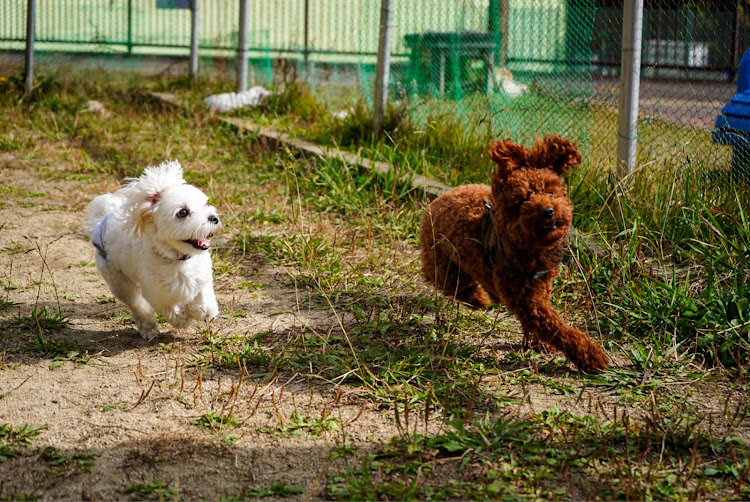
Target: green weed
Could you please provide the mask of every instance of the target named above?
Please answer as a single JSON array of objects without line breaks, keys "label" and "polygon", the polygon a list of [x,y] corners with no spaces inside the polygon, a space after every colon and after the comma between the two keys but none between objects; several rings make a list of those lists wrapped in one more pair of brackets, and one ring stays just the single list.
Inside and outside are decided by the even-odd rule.
[{"label": "green weed", "polygon": [[206,335],[205,343],[198,348],[198,352],[188,361],[188,366],[227,368],[252,368],[256,367],[263,368],[267,367],[274,363],[278,364],[278,358],[276,354],[270,353],[261,346],[260,342],[267,334],[261,333],[251,338],[244,337],[240,335],[219,336],[211,334]]},{"label": "green weed", "polygon": [[130,495],[133,500],[167,500],[175,498],[176,494],[176,489],[161,481],[155,481],[148,484],[140,484],[130,485],[123,488],[123,493]]},{"label": "green weed", "polygon": [[9,459],[22,454],[18,447],[28,446],[31,442],[44,428],[34,428],[28,425],[16,426],[6,423],[0,423],[0,464],[5,462]]},{"label": "green weed", "polygon": [[290,486],[282,482],[276,482],[266,486],[254,487],[237,495],[222,499],[223,501],[246,500],[249,498],[261,498],[272,497],[287,498],[296,496],[305,492],[303,488],[294,486]]},{"label": "green weed", "polygon": [[25,331],[43,332],[60,330],[68,326],[69,320],[62,311],[53,312],[45,305],[39,310],[35,306],[28,316],[14,316],[13,321],[18,328]]},{"label": "green weed", "polygon": [[241,422],[235,418],[229,415],[222,415],[213,411],[201,415],[198,419],[190,420],[190,424],[209,432],[223,443],[229,445],[235,440],[241,437],[237,434],[226,429],[235,429],[241,427]]},{"label": "green weed", "polygon": [[280,426],[282,433],[294,437],[300,436],[305,434],[313,436],[319,436],[326,432],[339,430],[338,419],[330,415],[326,415],[316,418],[303,415],[295,410],[292,414],[288,422]]},{"label": "green weed", "polygon": [[120,402],[114,402],[109,404],[102,407],[101,412],[106,413],[112,411],[121,411],[125,409],[125,404]]},{"label": "green weed", "polygon": [[80,350],[76,341],[70,341],[61,339],[55,340],[49,340],[38,334],[36,340],[20,348],[20,351],[36,353],[44,357],[52,358],[52,363],[48,366],[51,371],[61,366],[68,361],[73,362],[79,368],[83,367],[91,361],[92,357],[87,350]]}]

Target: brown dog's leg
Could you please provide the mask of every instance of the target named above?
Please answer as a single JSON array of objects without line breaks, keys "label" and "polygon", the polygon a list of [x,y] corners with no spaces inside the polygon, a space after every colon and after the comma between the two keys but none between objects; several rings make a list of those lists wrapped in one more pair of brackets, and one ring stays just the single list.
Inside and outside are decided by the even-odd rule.
[{"label": "brown dog's leg", "polygon": [[[489,295],[471,276],[460,270],[458,266],[451,262],[440,262],[440,266],[428,270],[426,266],[424,271],[428,281],[433,282],[440,291],[445,295],[465,304],[474,309],[479,309],[488,307],[490,303]],[[426,275],[431,271],[431,275]]]},{"label": "brown dog's leg", "polygon": [[576,366],[579,370],[588,373],[595,373],[606,369],[609,363],[609,359],[601,348],[595,344],[587,335],[567,325],[553,308],[548,305],[531,304],[514,311],[519,319],[525,332],[530,332],[545,346],[563,352]]}]

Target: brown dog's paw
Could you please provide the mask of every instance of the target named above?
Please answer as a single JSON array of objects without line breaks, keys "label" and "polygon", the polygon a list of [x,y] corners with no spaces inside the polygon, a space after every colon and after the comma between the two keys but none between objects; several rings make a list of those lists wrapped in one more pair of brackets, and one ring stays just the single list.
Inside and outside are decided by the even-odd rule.
[{"label": "brown dog's paw", "polygon": [[598,346],[592,343],[586,349],[576,353],[576,354],[569,357],[580,371],[587,374],[594,374],[602,372],[609,366],[610,360],[603,350]]}]

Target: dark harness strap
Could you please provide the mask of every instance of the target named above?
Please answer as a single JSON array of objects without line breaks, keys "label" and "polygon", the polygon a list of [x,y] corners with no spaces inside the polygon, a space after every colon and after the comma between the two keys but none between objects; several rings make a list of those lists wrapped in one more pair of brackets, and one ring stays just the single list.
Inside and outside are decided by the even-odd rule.
[{"label": "dark harness strap", "polygon": [[101,257],[106,260],[107,259],[107,255],[105,247],[105,240],[106,224],[112,213],[108,213],[97,225],[92,233],[91,241],[94,246]]}]

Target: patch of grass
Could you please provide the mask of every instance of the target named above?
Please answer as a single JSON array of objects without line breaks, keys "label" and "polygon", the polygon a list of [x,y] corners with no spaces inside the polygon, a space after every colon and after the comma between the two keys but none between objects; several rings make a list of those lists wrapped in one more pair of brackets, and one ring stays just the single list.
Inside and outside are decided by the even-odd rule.
[{"label": "patch of grass", "polygon": [[116,301],[115,297],[113,296],[108,295],[104,294],[101,294],[98,299],[98,303],[103,304],[115,303]]},{"label": "patch of grass", "polygon": [[295,486],[290,486],[282,482],[276,482],[266,486],[254,487],[239,494],[231,496],[222,499],[220,500],[228,502],[233,501],[241,501],[249,499],[253,499],[271,497],[276,497],[285,499],[299,495],[305,492],[303,488]]},{"label": "patch of grass", "polygon": [[[2,352],[0,355],[0,371],[11,370],[15,369],[18,367],[14,364],[8,363],[7,358],[6,352]],[[0,394],[1,397],[3,395],[1,394]]]},{"label": "patch of grass", "polygon": [[2,310],[15,306],[23,304],[23,302],[17,302],[13,301],[8,298],[1,298],[0,301],[0,310]]},{"label": "patch of grass", "polygon": [[53,360],[49,367],[51,371],[61,366],[67,361],[73,362],[79,368],[84,366],[90,362],[92,358],[87,349],[82,351],[78,348],[77,340],[72,341],[60,339],[56,340],[50,340],[46,339],[40,335],[37,335],[36,340],[20,348],[20,351],[36,353],[44,357],[52,358]]},{"label": "patch of grass", "polygon": [[112,411],[123,411],[125,408],[125,404],[120,402],[113,402],[102,407],[101,411],[102,413],[106,413]]},{"label": "patch of grass", "polygon": [[[469,425],[459,420],[450,421],[451,428],[435,436],[408,435],[396,438],[374,455],[361,456],[361,467],[350,469],[330,479],[329,494],[338,499],[363,499],[464,498],[473,500],[491,498],[557,498],[577,492],[581,498],[688,499],[703,494],[710,485],[712,496],[731,493],[737,484],[735,475],[723,476],[728,463],[741,470],[747,445],[716,440],[700,430],[696,417],[686,413],[675,417],[661,415],[658,421],[637,422],[624,415],[616,421],[609,421],[586,415],[576,415],[553,408],[525,419],[511,418],[492,419],[487,416]],[[681,477],[679,472],[690,472],[690,476]]]},{"label": "patch of grass", "polygon": [[244,290],[251,291],[256,291],[265,288],[265,284],[258,281],[251,281],[247,280],[239,283],[238,287]]},{"label": "patch of grass", "polygon": [[226,429],[236,429],[242,426],[241,422],[230,415],[222,415],[214,411],[202,414],[198,419],[190,420],[190,424],[209,432],[223,443],[229,445],[235,440],[241,437],[237,434]]},{"label": "patch of grass", "polygon": [[13,321],[20,330],[37,332],[56,331],[60,330],[68,326],[69,321],[66,315],[60,311],[54,312],[45,305],[40,309],[34,307],[28,316],[14,316]]},{"label": "patch of grass", "polygon": [[198,348],[198,352],[188,361],[188,366],[224,368],[264,368],[273,365],[278,366],[280,359],[278,354],[270,353],[260,345],[261,340],[265,337],[267,333],[261,333],[251,337],[235,334],[227,336],[220,336],[208,333],[203,344]]},{"label": "patch of grass", "polygon": [[304,435],[319,436],[327,432],[335,431],[339,430],[338,419],[330,415],[326,415],[315,418],[304,415],[294,410],[288,422],[280,426],[281,432],[285,435],[292,437],[296,437]]},{"label": "patch of grass", "polygon": [[573,187],[574,198],[579,208],[578,225],[594,231],[597,240],[605,244],[605,256],[597,255],[584,248],[576,249],[577,271],[586,281],[570,278],[561,294],[562,298],[584,300],[596,298],[598,328],[619,342],[628,343],[634,340],[647,340],[655,347],[667,348],[677,345],[700,358],[705,366],[723,366],[747,372],[750,362],[750,346],[745,335],[750,324],[750,286],[746,256],[750,253],[750,234],[746,212],[747,192],[739,187],[698,182],[704,174],[697,169],[688,169],[678,175],[647,170],[635,176],[623,194],[617,194],[608,181],[594,177]]},{"label": "patch of grass", "polygon": [[9,254],[9,255],[18,254],[24,254],[34,250],[34,246],[27,243],[18,242],[11,240],[11,244],[7,246],[0,249],[0,253]]},{"label": "patch of grass", "polygon": [[71,469],[76,472],[84,471],[89,473],[93,473],[93,461],[100,455],[98,451],[92,450],[81,453],[77,453],[67,456],[60,454],[55,448],[50,446],[45,448],[42,457],[50,466],[54,467]]},{"label": "patch of grass", "polygon": [[123,493],[130,495],[132,500],[169,500],[175,498],[176,490],[163,481],[155,481],[148,484],[140,484],[130,485],[123,488]]},{"label": "patch of grass", "polygon": [[264,224],[272,224],[274,225],[286,223],[287,219],[286,215],[278,211],[274,210],[270,211],[265,208],[260,207],[255,209],[255,211],[247,215],[248,221]]},{"label": "patch of grass", "polygon": [[200,418],[192,420],[189,423],[203,429],[212,429],[225,427],[236,428],[240,427],[241,425],[239,421],[233,417],[218,415],[214,413],[205,413]]},{"label": "patch of grass", "polygon": [[5,502],[17,502],[34,501],[39,500],[39,496],[23,492],[12,494],[0,493],[0,501]]},{"label": "patch of grass", "polygon": [[35,428],[28,425],[14,426],[8,423],[0,423],[0,465],[11,458],[20,455],[22,451],[17,448],[29,445],[34,438],[45,428]]}]

